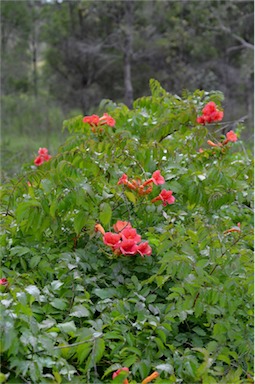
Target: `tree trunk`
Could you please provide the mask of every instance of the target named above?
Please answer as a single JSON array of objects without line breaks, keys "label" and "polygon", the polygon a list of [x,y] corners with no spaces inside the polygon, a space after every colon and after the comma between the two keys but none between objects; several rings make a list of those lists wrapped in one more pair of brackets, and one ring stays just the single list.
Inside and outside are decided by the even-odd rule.
[{"label": "tree trunk", "polygon": [[132,35],[133,13],[133,0],[126,0],[125,3],[125,28],[124,51],[124,101],[126,105],[130,108],[132,108],[133,100],[133,90],[131,72],[131,65],[133,52],[132,41]]},{"label": "tree trunk", "polygon": [[37,29],[37,24],[35,6],[33,2],[32,1],[28,4],[30,4],[32,17],[31,44],[32,59],[33,77],[33,91],[35,98],[37,97],[38,93],[38,83],[37,64],[37,32],[36,27]]}]

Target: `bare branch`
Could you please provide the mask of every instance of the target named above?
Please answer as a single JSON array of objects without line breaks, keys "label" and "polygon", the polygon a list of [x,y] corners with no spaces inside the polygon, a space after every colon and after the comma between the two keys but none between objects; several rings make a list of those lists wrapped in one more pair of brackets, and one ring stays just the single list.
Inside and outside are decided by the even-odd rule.
[{"label": "bare branch", "polygon": [[227,33],[231,35],[233,38],[241,43],[243,47],[254,50],[254,45],[248,42],[240,36],[239,36],[234,33],[228,28],[221,24],[220,26],[221,30],[222,30]]}]

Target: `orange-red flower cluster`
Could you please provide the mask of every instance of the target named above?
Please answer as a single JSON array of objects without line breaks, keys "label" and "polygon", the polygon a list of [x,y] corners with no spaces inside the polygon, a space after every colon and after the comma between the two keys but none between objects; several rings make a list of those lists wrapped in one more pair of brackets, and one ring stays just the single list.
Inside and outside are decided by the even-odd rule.
[{"label": "orange-red flower cluster", "polygon": [[40,166],[41,165],[45,162],[49,161],[52,156],[48,154],[48,149],[46,148],[39,148],[38,152],[38,156],[35,158],[34,163],[36,166]]},{"label": "orange-red flower cluster", "polygon": [[[160,170],[156,170],[152,175],[152,177],[142,183],[140,179],[133,180],[129,181],[127,175],[123,174],[120,178],[117,184],[119,185],[123,184],[127,186],[128,188],[136,191],[141,195],[145,195],[151,193],[153,189],[153,184],[157,185],[161,185],[165,183],[165,178],[161,175]],[[160,200],[162,201],[165,207],[167,203],[169,204],[173,204],[175,200],[175,199],[172,195],[172,191],[170,190],[168,191],[164,189],[161,192],[158,196],[151,200],[152,204],[153,203]]]},{"label": "orange-red flower cluster", "polygon": [[91,130],[94,132],[96,132],[97,128],[101,133],[103,129],[101,128],[103,125],[107,125],[112,127],[114,126],[116,122],[111,116],[106,113],[104,113],[102,117],[98,117],[100,116],[94,114],[90,116],[86,116],[83,118],[83,122],[86,123],[87,123],[91,126]]},{"label": "orange-red flower cluster", "polygon": [[150,257],[152,250],[147,241],[141,243],[141,236],[137,233],[136,229],[132,227],[130,223],[125,221],[118,221],[113,227],[115,232],[102,232],[101,226],[96,225],[95,228],[96,231],[100,231],[103,235],[103,242],[112,249],[113,253],[117,255],[134,255],[139,254],[143,257],[146,255]]},{"label": "orange-red flower cluster", "polygon": [[[142,183],[143,182],[139,179],[134,179],[131,181],[128,180],[128,176],[125,174],[122,175],[117,184],[119,185],[123,184],[127,186],[128,188],[136,191],[141,195],[145,195],[151,193],[151,192],[153,188],[153,184],[158,185],[164,184],[165,180],[163,176],[161,175],[159,170],[158,170],[153,173],[153,174],[151,178]],[[149,186],[146,188],[144,187]]]},{"label": "orange-red flower cluster", "polygon": [[202,112],[202,116],[197,117],[197,123],[204,125],[207,123],[211,123],[215,122],[220,121],[222,120],[224,115],[223,111],[218,110],[216,105],[215,103],[211,101],[212,102],[207,103],[203,109]]}]

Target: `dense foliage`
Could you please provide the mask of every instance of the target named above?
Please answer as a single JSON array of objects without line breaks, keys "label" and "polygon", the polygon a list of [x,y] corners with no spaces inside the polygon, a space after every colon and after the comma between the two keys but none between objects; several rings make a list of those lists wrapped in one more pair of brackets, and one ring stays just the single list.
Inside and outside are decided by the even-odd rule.
[{"label": "dense foliage", "polygon": [[[1,342],[2,364],[1,382],[16,383],[110,383],[114,372],[124,366],[130,369],[114,375],[114,382],[140,383],[151,373],[155,383],[253,383],[253,308],[252,304],[253,284],[253,177],[252,158],[237,138],[244,127],[240,124],[226,138],[221,129],[232,130],[232,124],[221,123],[223,95],[219,92],[196,91],[179,97],[166,92],[155,79],[150,81],[152,95],[137,99],[132,110],[122,104],[105,101],[99,106],[104,118],[88,117],[79,116],[64,122],[64,128],[69,131],[68,139],[50,159],[44,147],[38,151],[43,160],[26,165],[23,174],[2,186],[2,219]],[[111,247],[103,232],[121,233],[120,221],[129,222],[153,252],[128,252],[126,248]],[[164,196],[163,190],[172,191],[170,200],[158,198]],[[210,119],[201,124],[199,118],[210,114]],[[213,122],[212,115],[216,110],[217,117]],[[208,113],[208,104],[214,107]]]}]

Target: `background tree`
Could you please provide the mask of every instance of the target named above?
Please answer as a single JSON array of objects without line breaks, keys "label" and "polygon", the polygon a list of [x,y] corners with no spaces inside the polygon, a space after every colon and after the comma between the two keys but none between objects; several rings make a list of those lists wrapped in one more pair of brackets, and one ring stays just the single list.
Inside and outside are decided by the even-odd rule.
[{"label": "background tree", "polygon": [[[24,152],[24,143],[29,141],[28,137],[37,142],[35,146],[26,146],[28,154],[41,144],[42,136],[48,139],[51,151],[55,150],[53,143],[63,139],[59,134],[62,120],[79,113],[88,114],[95,112],[102,99],[110,99],[131,106],[132,100],[149,93],[149,78],[156,78],[168,91],[181,95],[184,90],[205,89],[209,91],[217,88],[225,94],[224,108],[226,120],[236,121],[241,118],[246,121],[248,129],[242,134],[248,144],[253,134],[253,114],[254,94],[253,90],[254,54],[253,44],[254,32],[254,4],[250,1],[156,1],[94,1],[90,0],[34,1],[26,0],[19,3],[7,0],[1,3],[2,39],[2,123],[4,140],[4,154],[10,156],[10,152],[6,153],[6,148],[12,146],[11,153],[17,149],[15,141],[16,133],[23,135],[24,141],[20,140],[20,153]],[[39,123],[40,128],[35,131],[33,127]],[[3,163],[8,166],[6,156]],[[37,94],[37,102],[33,99]]]},{"label": "background tree", "polygon": [[[130,80],[129,88],[133,90],[135,98],[148,91],[148,79],[154,76],[173,92],[181,93],[183,89],[194,89],[198,88],[209,89],[217,88],[223,91],[227,100],[227,116],[234,118],[251,111],[251,107],[242,101],[249,94],[249,99],[252,106],[253,42],[253,2],[199,1],[170,1],[128,2],[110,1],[96,2],[80,1],[74,2],[64,1],[60,4],[48,5],[48,7],[58,9],[58,14],[54,14],[51,22],[47,25],[49,69],[54,76],[57,71],[61,80],[68,80],[72,98],[65,92],[64,98],[69,98],[68,103],[78,102],[85,110],[103,97],[108,97],[115,100],[127,100],[127,75],[123,79],[123,72],[128,74],[132,65],[132,85]],[[66,21],[60,31],[55,29],[63,16]],[[57,32],[52,40],[53,30]],[[238,115],[232,115],[235,110]]]}]

